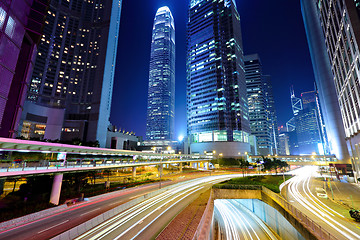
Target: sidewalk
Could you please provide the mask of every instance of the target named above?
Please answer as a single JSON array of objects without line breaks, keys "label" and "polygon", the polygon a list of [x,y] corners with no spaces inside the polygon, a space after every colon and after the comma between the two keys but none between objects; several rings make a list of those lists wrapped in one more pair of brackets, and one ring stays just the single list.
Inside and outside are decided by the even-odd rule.
[{"label": "sidewalk", "polygon": [[318,187],[323,188],[327,191],[328,199],[318,198],[320,200],[325,204],[337,212],[342,215],[351,222],[359,225],[359,223],[356,223],[355,220],[350,217],[349,210],[354,208],[355,209],[360,209],[360,188],[357,184],[347,183],[341,182],[334,178],[331,182],[331,187],[329,182],[322,181],[318,179],[313,179],[312,189],[314,194],[316,194],[315,188]]}]

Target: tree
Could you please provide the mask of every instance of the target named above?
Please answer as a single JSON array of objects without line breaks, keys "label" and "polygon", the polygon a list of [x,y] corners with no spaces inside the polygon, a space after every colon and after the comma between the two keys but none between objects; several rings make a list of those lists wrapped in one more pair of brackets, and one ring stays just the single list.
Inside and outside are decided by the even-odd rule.
[{"label": "tree", "polygon": [[240,158],[239,160],[238,158],[239,165],[242,170],[243,174],[243,176],[245,176],[245,172],[247,173],[248,168],[250,165],[250,163],[246,160],[242,158]]},{"label": "tree", "polygon": [[271,171],[274,167],[274,163],[270,158],[262,157],[263,158],[263,162],[262,166],[263,164],[263,169],[266,170]]}]

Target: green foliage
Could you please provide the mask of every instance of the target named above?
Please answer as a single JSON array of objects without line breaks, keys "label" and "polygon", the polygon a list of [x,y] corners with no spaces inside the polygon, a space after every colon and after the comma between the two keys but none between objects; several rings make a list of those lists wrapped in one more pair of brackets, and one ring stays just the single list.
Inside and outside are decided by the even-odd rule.
[{"label": "green foliage", "polygon": [[215,188],[223,188],[238,189],[242,189],[247,188],[242,186],[264,186],[273,191],[277,193],[279,193],[279,187],[283,181],[283,177],[281,176],[271,176],[267,175],[269,176],[254,176],[239,178],[234,178],[228,181],[223,182],[219,184],[217,184]]},{"label": "green foliage", "polygon": [[267,171],[275,170],[276,174],[278,171],[278,169],[282,169],[283,170],[290,166],[287,163],[287,162],[282,161],[278,159],[274,158],[273,159],[269,158],[263,156],[263,170],[269,170]]}]

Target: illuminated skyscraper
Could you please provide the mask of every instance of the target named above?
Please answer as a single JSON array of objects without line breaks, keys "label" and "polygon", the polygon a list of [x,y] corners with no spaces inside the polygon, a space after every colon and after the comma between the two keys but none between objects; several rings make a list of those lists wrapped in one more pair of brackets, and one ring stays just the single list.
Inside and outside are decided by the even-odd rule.
[{"label": "illuminated skyscraper", "polygon": [[158,10],[155,16],[152,35],[151,54],[150,61],[147,114],[146,136],[148,140],[173,140],[174,132],[175,95],[175,31],[174,20],[170,10],[166,6],[158,9]]},{"label": "illuminated skyscraper", "polygon": [[[28,99],[22,118],[22,136],[29,136],[30,129],[34,126],[42,126],[42,130],[37,130],[39,137],[55,139],[60,137],[64,140],[71,140],[76,137],[84,141],[94,141],[98,140],[101,146],[105,146],[106,137],[110,114],[116,59],[121,7],[122,0],[89,1],[79,0],[66,1],[51,0],[47,15],[42,38],[39,47],[28,93]],[[61,108],[64,112],[61,117]]]},{"label": "illuminated skyscraper", "polygon": [[257,146],[257,153],[260,155],[276,154],[277,144],[277,125],[274,102],[272,90],[272,86],[269,75],[263,75],[262,70],[262,65],[258,54],[254,54],[245,56],[245,71],[247,90],[247,96],[249,108],[249,114],[251,133],[252,135],[256,136]]},{"label": "illuminated skyscraper", "polygon": [[350,164],[350,159],[345,139],[347,139],[354,158],[359,151],[355,150],[355,146],[360,144],[359,134],[360,130],[359,119],[360,121],[360,86],[359,79],[360,75],[359,62],[359,48],[360,38],[358,34],[360,30],[359,25],[360,22],[359,13],[360,8],[358,0],[353,1],[347,0],[301,0],[302,11],[309,47],[315,76],[316,84],[318,88],[321,107],[327,132],[327,138],[329,142],[330,152],[336,155],[337,158]]},{"label": "illuminated skyscraper", "polygon": [[250,151],[249,140],[250,127],[249,125],[244,68],[244,62],[240,21],[240,17],[235,2],[231,0],[191,0],[189,7],[187,67],[187,121],[188,133],[191,143],[191,152],[203,153],[205,151],[221,153],[225,156],[243,155]]}]

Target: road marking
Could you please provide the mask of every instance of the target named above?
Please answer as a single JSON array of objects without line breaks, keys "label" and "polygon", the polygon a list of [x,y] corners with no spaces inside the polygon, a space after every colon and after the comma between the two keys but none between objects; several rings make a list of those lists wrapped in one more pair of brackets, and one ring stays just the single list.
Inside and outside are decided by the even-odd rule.
[{"label": "road marking", "polygon": [[70,220],[66,220],[60,223],[50,227],[44,230],[38,232],[38,234],[46,231],[53,228],[65,223],[69,221]]},{"label": "road marking", "polygon": [[144,196],[144,194],[139,194],[141,195],[137,195],[129,198],[130,199],[138,198],[139,197]]},{"label": "road marking", "polygon": [[92,210],[82,214],[79,216],[82,216],[95,211],[99,210],[101,208],[97,208],[97,209]]},{"label": "road marking", "polygon": [[108,205],[111,206],[117,204],[122,203],[122,201],[118,201],[120,202],[116,202]]}]

